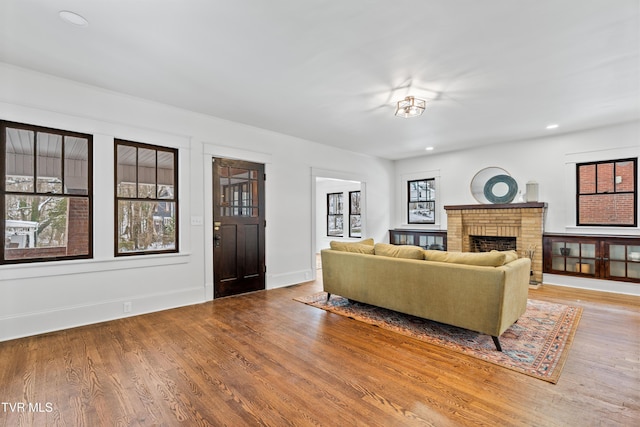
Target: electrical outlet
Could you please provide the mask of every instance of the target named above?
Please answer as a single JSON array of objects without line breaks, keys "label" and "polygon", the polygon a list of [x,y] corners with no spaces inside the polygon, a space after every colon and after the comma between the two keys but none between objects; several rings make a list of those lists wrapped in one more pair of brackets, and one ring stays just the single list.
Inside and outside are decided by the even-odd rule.
[{"label": "electrical outlet", "polygon": [[124,302],[123,307],[123,312],[126,313],[130,313],[132,310],[132,303],[130,302]]}]

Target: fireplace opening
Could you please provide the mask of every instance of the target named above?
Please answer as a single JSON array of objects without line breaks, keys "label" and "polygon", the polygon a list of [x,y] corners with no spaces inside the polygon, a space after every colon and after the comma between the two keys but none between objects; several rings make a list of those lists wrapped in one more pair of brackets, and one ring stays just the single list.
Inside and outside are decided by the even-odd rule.
[{"label": "fireplace opening", "polygon": [[516,237],[487,236],[470,236],[470,252],[488,252],[492,250],[504,251],[509,250],[517,250]]}]

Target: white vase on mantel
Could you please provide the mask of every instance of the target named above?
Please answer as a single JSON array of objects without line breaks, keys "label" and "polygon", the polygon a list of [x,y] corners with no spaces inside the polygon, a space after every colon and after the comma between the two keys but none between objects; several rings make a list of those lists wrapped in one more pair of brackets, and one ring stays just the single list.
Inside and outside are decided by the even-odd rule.
[{"label": "white vase on mantel", "polygon": [[537,202],[538,200],[538,183],[535,181],[529,181],[526,185],[526,202]]}]

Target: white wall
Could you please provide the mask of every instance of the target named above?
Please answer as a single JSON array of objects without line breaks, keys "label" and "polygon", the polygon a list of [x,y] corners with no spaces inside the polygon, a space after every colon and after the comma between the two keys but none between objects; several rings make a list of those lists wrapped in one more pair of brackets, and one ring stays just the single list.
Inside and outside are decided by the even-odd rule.
[{"label": "white wall", "polygon": [[[301,282],[315,276],[313,207],[314,170],[327,170],[360,176],[372,192],[368,200],[370,234],[378,240],[384,239],[392,219],[387,195],[393,193],[393,163],[328,147],[312,142],[175,108],[33,72],[0,63],[0,119],[94,134],[94,259],[0,266],[0,341],[28,335],[205,301],[212,298],[212,265],[211,159],[215,156],[235,157],[266,163],[266,233],[267,289]],[[113,138],[118,138],[179,148],[180,178],[180,254],[117,258],[113,256]],[[123,314],[123,302],[132,301],[133,312]]]},{"label": "white wall", "polygon": [[[571,233],[640,235],[639,228],[619,227],[575,227],[575,163],[580,162],[631,157],[640,157],[640,121],[581,132],[551,135],[546,138],[497,144],[458,152],[428,155],[396,162],[395,180],[397,191],[393,223],[395,227],[406,227],[404,204],[406,180],[437,176],[439,225],[431,228],[447,230],[445,205],[477,204],[470,190],[470,184],[475,174],[483,168],[494,166],[505,169],[516,180],[524,195],[527,182],[531,180],[539,182],[539,201],[548,203],[545,225],[545,232]],[[636,294],[640,294],[640,286],[635,284],[598,280],[577,280],[560,276],[545,275],[545,282],[578,287]]]}]

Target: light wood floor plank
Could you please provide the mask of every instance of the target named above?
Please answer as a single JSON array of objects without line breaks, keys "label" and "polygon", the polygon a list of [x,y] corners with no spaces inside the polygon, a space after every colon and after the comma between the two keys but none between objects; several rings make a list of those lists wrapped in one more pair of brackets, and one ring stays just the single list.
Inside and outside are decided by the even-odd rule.
[{"label": "light wood floor plank", "polygon": [[520,426],[632,426],[640,419],[640,298],[544,285],[530,292],[531,298],[583,306],[583,315],[560,380],[555,385],[419,341],[293,301],[294,297],[320,291],[321,283],[312,283],[221,299],[213,302],[0,343],[0,399],[6,403],[40,404],[43,411],[11,411],[7,404],[0,408],[0,426],[141,426],[162,425],[217,426],[267,425],[276,426],[415,425],[434,426],[497,425]]}]

